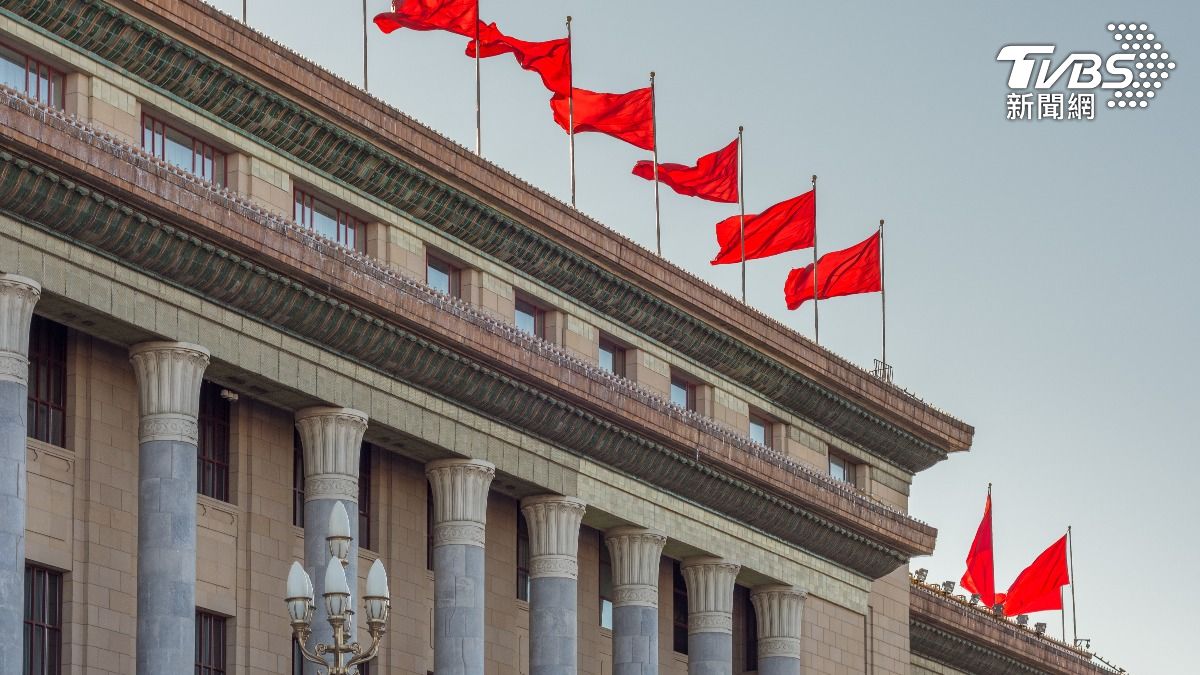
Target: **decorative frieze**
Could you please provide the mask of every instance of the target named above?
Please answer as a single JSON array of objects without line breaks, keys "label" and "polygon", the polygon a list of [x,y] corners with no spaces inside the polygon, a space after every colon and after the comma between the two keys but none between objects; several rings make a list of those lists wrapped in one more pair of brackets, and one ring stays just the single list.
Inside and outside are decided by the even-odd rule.
[{"label": "decorative frieze", "polygon": [[194,445],[198,443],[197,422],[200,388],[210,359],[208,350],[198,345],[178,342],[145,342],[130,347],[130,359],[138,385],[140,411],[139,442],[162,441],[177,441]]},{"label": "decorative frieze", "polygon": [[685,559],[680,566],[687,587],[689,616],[688,621],[688,634],[710,632],[732,634],[733,589],[740,565],[716,557],[702,556]]},{"label": "decorative frieze", "polygon": [[751,601],[754,607],[759,638],[759,658],[776,656],[800,659],[801,654],[802,640],[803,607],[807,592],[788,585],[768,585],[754,588],[751,593]]},{"label": "decorative frieze", "polygon": [[658,578],[661,553],[666,541],[665,535],[645,528],[622,526],[608,530],[605,540],[610,552],[613,580],[613,603],[615,607],[631,605],[650,607],[658,607]]},{"label": "decorative frieze", "polygon": [[529,573],[531,578],[554,577],[578,579],[578,565],[577,556],[580,524],[587,505],[580,499],[557,495],[542,495],[522,499],[521,506],[528,527],[530,548]]},{"label": "decorative frieze", "polygon": [[487,499],[491,482],[495,474],[495,465],[482,460],[449,459],[432,461],[426,465],[426,473],[431,486],[434,510],[433,546],[437,547],[458,544],[484,548]]},{"label": "decorative frieze", "polygon": [[361,443],[368,421],[368,415],[355,409],[322,406],[302,409],[296,413],[296,426],[299,433],[303,450],[305,475],[305,501],[320,499],[342,500],[358,503],[358,480]]},{"label": "decorative frieze", "polygon": [[0,274],[0,380],[26,385],[28,376],[28,347],[30,324],[34,307],[40,298],[41,288],[36,281],[21,276],[10,274]]}]

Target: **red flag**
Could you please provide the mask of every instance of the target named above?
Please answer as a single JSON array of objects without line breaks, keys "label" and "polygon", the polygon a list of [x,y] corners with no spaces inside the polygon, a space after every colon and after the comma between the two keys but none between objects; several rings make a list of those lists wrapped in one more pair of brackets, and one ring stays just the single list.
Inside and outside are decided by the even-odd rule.
[{"label": "red flag", "polygon": [[983,517],[978,527],[974,540],[966,558],[967,570],[963,576],[960,583],[963,588],[978,595],[986,607],[991,608],[996,604],[992,526],[992,502],[989,488]]},{"label": "red flag", "polygon": [[[747,260],[768,257],[789,251],[812,247],[814,243],[815,225],[815,193],[810,191],[770,207],[760,214],[748,214],[745,218],[745,251]],[[716,234],[720,250],[716,257],[710,262],[714,265],[741,262],[741,231],[740,216],[735,215],[716,224]]]},{"label": "red flag", "polygon": [[1047,549],[1028,567],[1015,580],[1006,595],[1003,611],[1007,617],[1039,611],[1063,609],[1061,587],[1070,583],[1067,560],[1067,539],[1065,535]]},{"label": "red flag", "polygon": [[[822,255],[818,261],[818,286],[819,298],[823,299],[860,293],[877,292],[882,289],[880,262],[880,233],[876,233],[856,246]],[[792,269],[785,283],[785,295],[788,309],[794,310],[804,302],[813,298],[813,264],[802,268]]]},{"label": "red flag", "polygon": [[379,14],[373,20],[383,33],[390,33],[400,28],[424,31],[435,30],[443,30],[474,38],[478,22],[478,0],[393,0],[392,5],[393,11]]},{"label": "red flag", "polygon": [[[564,38],[541,42],[528,42],[505,35],[492,23],[480,28],[480,42],[483,46],[479,53],[481,59],[512,52],[521,68],[540,74],[544,85],[553,93],[565,95],[569,91],[571,79],[570,45],[568,39]],[[471,39],[466,48],[467,57],[475,57],[476,48],[475,41]]]},{"label": "red flag", "polygon": [[[646,150],[653,150],[653,126],[652,89],[648,87],[621,94],[601,93],[574,88],[574,132],[597,132],[604,133]],[[564,94],[557,94],[550,100],[555,122],[565,130],[569,132],[568,97]]]},{"label": "red flag", "polygon": [[[658,169],[658,180],[681,195],[697,197],[717,202],[734,203],[738,202],[738,141],[736,139],[724,148],[700,157],[692,167],[671,163],[660,163]],[[632,173],[647,180],[654,180],[654,167],[652,161],[643,160],[636,163]]]}]

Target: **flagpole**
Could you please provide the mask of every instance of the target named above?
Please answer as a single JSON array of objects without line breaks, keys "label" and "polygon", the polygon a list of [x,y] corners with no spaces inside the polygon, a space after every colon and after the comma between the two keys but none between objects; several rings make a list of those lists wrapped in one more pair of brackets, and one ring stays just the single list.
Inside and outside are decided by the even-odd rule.
[{"label": "flagpole", "polygon": [[475,52],[476,100],[476,145],[475,150],[477,155],[481,155],[481,103],[480,50],[481,52],[479,17],[480,1],[476,0]]},{"label": "flagpole", "polygon": [[744,127],[739,125],[738,134],[738,190],[740,218],[739,223],[739,230],[741,253],[741,289],[742,303],[746,304],[746,266],[745,243],[745,211],[744,188],[744,174],[743,165],[744,161],[743,142]]},{"label": "flagpole", "polygon": [[880,219],[879,224],[880,246],[880,251],[881,321],[882,372],[886,372],[887,368],[886,349],[886,294],[884,252],[884,227],[885,221]]},{"label": "flagpole", "polygon": [[247,23],[247,8],[248,0],[243,0],[242,5],[242,21],[245,26]]},{"label": "flagpole", "polygon": [[363,24],[363,87],[364,91],[368,90],[368,27],[367,0],[363,0],[362,4]]},{"label": "flagpole", "polygon": [[818,260],[816,213],[817,204],[816,199],[817,195],[816,191],[817,187],[817,175],[812,175],[814,220],[813,235],[813,291],[814,323],[814,341],[819,345],[819,320],[818,305],[819,301],[817,272]]},{"label": "flagpole", "polygon": [[660,194],[658,176],[657,130],[656,119],[656,101],[655,72],[651,71],[650,77],[652,124],[652,153],[656,230],[656,243],[658,255],[662,256],[661,237]]},{"label": "flagpole", "polygon": [[1069,524],[1067,533],[1068,545],[1068,553],[1070,569],[1070,582],[1072,598],[1072,619],[1073,641],[1074,645],[1078,646],[1077,622],[1076,609],[1076,581],[1073,564],[1073,543],[1072,528]]},{"label": "flagpole", "polygon": [[568,46],[568,114],[570,181],[570,190],[571,206],[576,207],[575,153],[573,113],[573,65],[572,18],[569,14],[566,19]]}]

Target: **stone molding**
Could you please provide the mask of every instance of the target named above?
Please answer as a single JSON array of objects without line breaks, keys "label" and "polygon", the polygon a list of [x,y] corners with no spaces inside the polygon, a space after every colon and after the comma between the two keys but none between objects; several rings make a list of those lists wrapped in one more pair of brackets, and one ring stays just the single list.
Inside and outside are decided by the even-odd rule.
[{"label": "stone molding", "polygon": [[708,632],[732,633],[733,590],[740,565],[712,556],[689,557],[681,562],[681,570],[687,589],[689,615],[688,620],[688,634]]},{"label": "stone molding", "polygon": [[0,381],[14,382],[20,385],[27,385],[28,375],[28,346],[30,327],[34,307],[40,298],[41,286],[35,281],[26,277],[10,274],[0,274]]},{"label": "stone molding", "polygon": [[296,412],[295,421],[303,449],[305,478],[305,501],[330,499],[357,503],[360,454],[363,436],[368,424],[368,416],[363,412],[348,408],[320,406],[302,409]]},{"label": "stone molding", "polygon": [[790,657],[799,659],[801,655],[803,616],[803,610],[807,592],[788,585],[767,585],[754,588],[751,592],[751,601],[755,612],[759,638],[759,658],[770,656]]},{"label": "stone molding", "polygon": [[487,461],[471,459],[448,459],[429,462],[426,466],[426,473],[431,487],[434,510],[434,524],[433,543],[435,547],[457,544],[484,547],[487,499],[491,483],[495,475],[495,465]]},{"label": "stone molding", "polygon": [[210,361],[208,349],[191,343],[156,341],[137,344],[130,348],[130,359],[138,385],[140,413],[139,442],[174,441],[195,445],[198,441],[197,421],[200,389],[205,371]]},{"label": "stone molding", "polygon": [[530,578],[554,577],[578,579],[578,564],[577,557],[580,525],[587,506],[581,499],[557,495],[541,495],[521,499],[521,506],[528,528],[530,551]]},{"label": "stone molding", "polygon": [[666,541],[666,536],[656,531],[638,527],[622,526],[608,530],[605,537],[612,563],[614,606],[635,606],[658,607],[658,578],[661,553]]}]

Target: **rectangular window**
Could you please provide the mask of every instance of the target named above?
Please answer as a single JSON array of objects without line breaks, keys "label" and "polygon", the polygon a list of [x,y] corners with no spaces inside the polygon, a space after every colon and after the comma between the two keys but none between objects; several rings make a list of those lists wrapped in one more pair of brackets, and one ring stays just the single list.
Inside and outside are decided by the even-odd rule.
[{"label": "rectangular window", "polygon": [[427,500],[426,498],[426,554],[427,570],[433,571],[434,512],[432,488],[427,480],[426,485]]},{"label": "rectangular window", "polygon": [[371,524],[371,487],[373,446],[367,443],[362,443],[360,451],[359,484],[358,515],[358,527],[359,547],[367,549],[372,549]]},{"label": "rectangular window", "polygon": [[745,671],[758,671],[758,631],[757,618],[749,590],[739,587],[742,603],[743,624],[744,630],[743,647],[745,655]]},{"label": "rectangular window", "polygon": [[0,83],[22,92],[43,104],[59,109],[63,109],[63,87],[64,79],[61,73],[36,59],[0,44]]},{"label": "rectangular window", "polygon": [[688,651],[688,599],[686,585],[679,561],[673,561],[673,650],[678,653],[687,655]]},{"label": "rectangular window", "polygon": [[854,485],[856,485],[857,473],[857,467],[854,462],[843,456],[830,452],[829,455],[829,473],[834,479]]},{"label": "rectangular window", "polygon": [[62,599],[63,577],[62,573],[26,563],[24,571],[24,640],[23,675],[59,675],[62,671],[61,661],[62,645]]},{"label": "rectangular window", "polygon": [[226,618],[200,610],[197,610],[195,624],[196,635],[195,640],[196,656],[195,661],[195,675],[223,675],[226,671]]},{"label": "rectangular window", "polygon": [[66,355],[67,331],[64,326],[35,315],[32,319],[29,340],[29,365],[27,411],[27,433],[30,438],[61,447],[65,447],[66,370]]},{"label": "rectangular window", "polygon": [[530,546],[527,522],[518,505],[517,518],[516,559],[516,596],[518,600],[529,601],[530,587],[529,567],[530,561]]},{"label": "rectangular window", "polygon": [[293,430],[293,484],[292,488],[293,502],[293,516],[292,521],[294,526],[304,527],[305,487],[304,459],[301,439],[298,431]]},{"label": "rectangular window", "polygon": [[226,186],[226,154],[216,149],[211,145],[183,131],[147,114],[143,114],[143,126],[142,149],[152,155],[219,186]]},{"label": "rectangular window", "polygon": [[298,224],[314,230],[319,234],[348,248],[361,252],[365,251],[365,224],[350,214],[313,195],[296,188],[294,192],[294,221]]},{"label": "rectangular window", "polygon": [[769,447],[773,447],[773,423],[765,417],[751,413],[749,420],[749,432],[752,440],[762,445]]},{"label": "rectangular window", "polygon": [[427,259],[427,285],[441,292],[456,298],[461,297],[461,272],[459,268],[444,260],[429,255]]},{"label": "rectangular window", "polygon": [[198,423],[198,493],[222,501],[229,501],[230,403],[221,396],[221,387],[208,381],[204,381],[201,386]]},{"label": "rectangular window", "polygon": [[523,331],[540,338],[545,338],[545,311],[531,302],[518,298],[515,303],[515,321],[518,328]]},{"label": "rectangular window", "polygon": [[601,628],[611,630],[613,626],[613,582],[611,558],[602,533],[598,533],[599,539],[599,619]]},{"label": "rectangular window", "polygon": [[672,373],[670,385],[670,390],[671,402],[687,410],[692,411],[696,411],[696,384],[679,375]]},{"label": "rectangular window", "polygon": [[600,368],[620,377],[626,377],[626,349],[620,346],[611,340],[601,336],[599,343],[599,364]]}]

